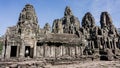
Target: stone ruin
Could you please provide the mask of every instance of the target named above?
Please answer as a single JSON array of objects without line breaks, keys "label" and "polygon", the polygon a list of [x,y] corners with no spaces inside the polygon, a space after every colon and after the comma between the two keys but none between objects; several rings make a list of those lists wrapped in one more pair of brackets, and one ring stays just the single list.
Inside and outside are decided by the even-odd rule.
[{"label": "stone ruin", "polygon": [[102,12],[100,18],[100,23],[101,27],[95,25],[95,20],[91,13],[89,12],[87,12],[83,18],[80,27],[80,22],[77,17],[74,16],[70,8],[70,7],[67,6],[65,9],[64,15],[65,16],[60,19],[55,19],[53,22],[52,29],[51,26],[50,27],[49,23],[46,23],[43,29],[40,28],[38,24],[38,19],[37,17],[33,6],[29,4],[25,5],[25,6],[20,14],[17,25],[12,27],[9,27],[6,32],[4,36],[4,44],[2,54],[2,58],[7,59],[25,58],[42,59],[40,58],[49,60],[52,59],[61,59],[66,60],[76,59],[83,60],[112,60],[119,59],[120,53],[120,41],[119,34],[117,30],[113,24],[112,20],[108,12]]}]

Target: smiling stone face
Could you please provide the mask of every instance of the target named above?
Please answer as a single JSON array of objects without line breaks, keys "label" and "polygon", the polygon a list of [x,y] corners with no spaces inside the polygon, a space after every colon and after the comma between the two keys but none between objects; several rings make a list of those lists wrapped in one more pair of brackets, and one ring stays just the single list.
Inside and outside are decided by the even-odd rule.
[{"label": "smiling stone face", "polygon": [[91,13],[89,12],[87,12],[83,18],[82,21],[82,27],[86,28],[90,28],[95,26],[95,20]]},{"label": "smiling stone face", "polygon": [[74,34],[78,32],[79,32],[80,26],[80,22],[77,17],[76,17],[73,15],[71,10],[70,7],[67,6],[65,9],[64,13],[64,17],[60,19],[56,19],[54,20],[52,29],[54,30],[51,30],[55,33],[61,33]]}]

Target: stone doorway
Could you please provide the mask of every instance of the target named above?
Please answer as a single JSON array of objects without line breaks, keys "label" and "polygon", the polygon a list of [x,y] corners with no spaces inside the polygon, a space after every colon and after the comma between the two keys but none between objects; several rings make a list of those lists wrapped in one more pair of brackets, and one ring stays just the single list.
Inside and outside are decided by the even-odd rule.
[{"label": "stone doorway", "polygon": [[101,55],[100,58],[100,60],[107,61],[108,60],[108,56],[106,55]]},{"label": "stone doorway", "polygon": [[25,46],[25,57],[28,57],[33,58],[33,48],[32,48],[29,46]]},{"label": "stone doorway", "polygon": [[100,53],[100,60],[107,61],[108,59],[108,57],[107,52],[106,52],[103,50],[101,50]]},{"label": "stone doorway", "polygon": [[10,57],[16,57],[17,55],[17,46],[11,46],[11,50]]}]

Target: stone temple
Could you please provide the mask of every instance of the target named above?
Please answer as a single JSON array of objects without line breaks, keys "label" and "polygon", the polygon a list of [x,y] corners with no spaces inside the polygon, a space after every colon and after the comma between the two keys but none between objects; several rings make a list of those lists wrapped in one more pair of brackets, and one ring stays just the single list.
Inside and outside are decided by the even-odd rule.
[{"label": "stone temple", "polygon": [[120,53],[120,41],[119,34],[117,30],[113,24],[112,20],[109,13],[107,12],[102,12],[100,16],[100,26],[96,26],[95,24],[95,20],[91,13],[89,12],[87,12],[83,18],[80,27],[80,22],[77,17],[74,16],[71,10],[68,6],[65,8],[64,15],[61,19],[55,19],[53,22],[52,28],[49,24],[50,23],[46,23],[43,29],[39,27],[38,23],[38,19],[36,15],[35,10],[33,6],[29,4],[26,4],[19,16],[18,22],[17,22],[16,26],[10,27],[7,30],[4,36],[4,44],[2,53],[2,57],[5,59],[16,58],[34,58],[53,59],[79,59],[77,58],[81,59],[104,60],[112,60],[119,59]]}]

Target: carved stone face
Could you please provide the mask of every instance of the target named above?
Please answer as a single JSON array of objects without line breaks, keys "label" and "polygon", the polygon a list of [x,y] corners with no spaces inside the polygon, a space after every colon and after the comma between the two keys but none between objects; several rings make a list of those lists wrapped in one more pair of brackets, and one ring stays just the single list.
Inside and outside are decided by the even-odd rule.
[{"label": "carved stone face", "polygon": [[32,18],[32,13],[28,12],[26,14],[26,18],[27,20],[31,20]]}]

